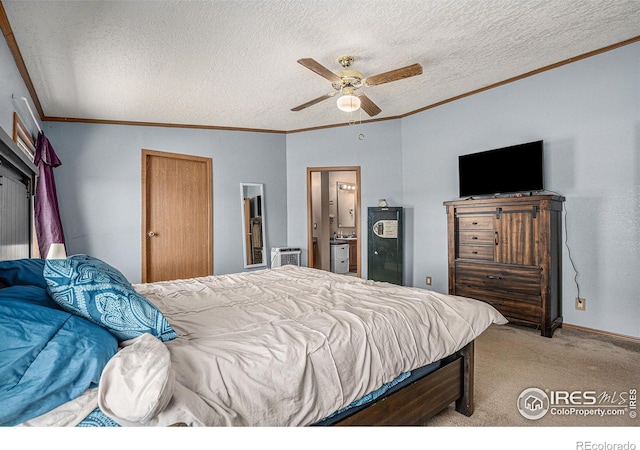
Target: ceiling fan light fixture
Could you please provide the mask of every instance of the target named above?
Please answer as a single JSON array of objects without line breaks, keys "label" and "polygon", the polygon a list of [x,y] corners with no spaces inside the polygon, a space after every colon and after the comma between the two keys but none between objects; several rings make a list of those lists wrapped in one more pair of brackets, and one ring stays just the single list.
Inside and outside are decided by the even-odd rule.
[{"label": "ceiling fan light fixture", "polygon": [[339,109],[345,112],[351,112],[356,111],[360,108],[361,104],[361,100],[357,97],[353,95],[349,94],[341,95],[337,100],[337,105]]},{"label": "ceiling fan light fixture", "polygon": [[362,93],[358,96],[354,95],[355,90],[365,87],[374,86],[400,80],[422,74],[422,66],[418,63],[364,78],[362,73],[350,68],[353,61],[353,56],[344,55],[337,60],[344,69],[336,74],[311,58],[303,58],[296,61],[301,65],[330,81],[335,92],[327,94],[295,107],[290,111],[300,111],[338,94],[337,105],[340,110],[351,113],[360,109],[371,117],[375,116],[382,111],[366,94]]}]

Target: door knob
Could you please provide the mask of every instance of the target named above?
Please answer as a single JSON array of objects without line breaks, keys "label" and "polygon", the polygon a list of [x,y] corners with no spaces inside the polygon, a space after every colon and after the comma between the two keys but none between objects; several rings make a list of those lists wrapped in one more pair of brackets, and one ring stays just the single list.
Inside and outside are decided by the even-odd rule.
[{"label": "door knob", "polygon": [[156,233],[152,231],[148,232],[147,235],[148,237],[152,237],[156,236]]}]

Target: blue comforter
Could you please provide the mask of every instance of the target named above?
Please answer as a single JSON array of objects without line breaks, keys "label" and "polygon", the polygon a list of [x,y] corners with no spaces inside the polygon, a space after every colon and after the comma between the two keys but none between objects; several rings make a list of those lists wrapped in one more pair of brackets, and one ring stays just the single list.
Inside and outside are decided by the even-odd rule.
[{"label": "blue comforter", "polygon": [[0,425],[7,426],[18,424],[47,412],[81,394],[88,388],[98,384],[102,370],[108,361],[117,352],[117,340],[111,333],[87,320],[62,310],[48,297],[46,290],[35,286],[14,286],[0,290],[0,334],[2,338],[0,349]]}]

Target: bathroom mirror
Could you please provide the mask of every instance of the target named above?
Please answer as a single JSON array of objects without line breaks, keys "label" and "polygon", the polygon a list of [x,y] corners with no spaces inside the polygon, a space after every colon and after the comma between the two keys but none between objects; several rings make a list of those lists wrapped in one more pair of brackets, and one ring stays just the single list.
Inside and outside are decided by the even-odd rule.
[{"label": "bathroom mirror", "polygon": [[338,227],[355,227],[356,184],[338,181],[337,184],[337,213]]},{"label": "bathroom mirror", "polygon": [[262,267],[266,266],[265,244],[266,240],[265,234],[264,199],[263,184],[253,183],[241,183],[241,200],[242,210],[243,236],[243,250],[244,268]]}]

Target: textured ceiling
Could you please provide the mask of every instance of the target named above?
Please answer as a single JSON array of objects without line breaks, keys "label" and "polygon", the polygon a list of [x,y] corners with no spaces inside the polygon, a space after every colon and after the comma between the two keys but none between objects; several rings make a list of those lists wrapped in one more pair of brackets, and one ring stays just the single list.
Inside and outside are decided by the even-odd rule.
[{"label": "textured ceiling", "polygon": [[[334,97],[298,112],[289,109],[333,91],[329,81],[297,63],[299,58],[312,58],[334,72],[339,71],[338,57],[348,53],[356,58],[352,68],[368,76],[420,62],[424,74],[361,90],[383,110],[375,119],[403,115],[452,98],[578,56],[640,36],[640,1],[591,0],[427,0],[195,1],[47,1],[3,0],[3,5],[45,117],[292,131],[342,123],[361,117],[337,110]],[[363,111],[362,120],[370,119]]]}]

